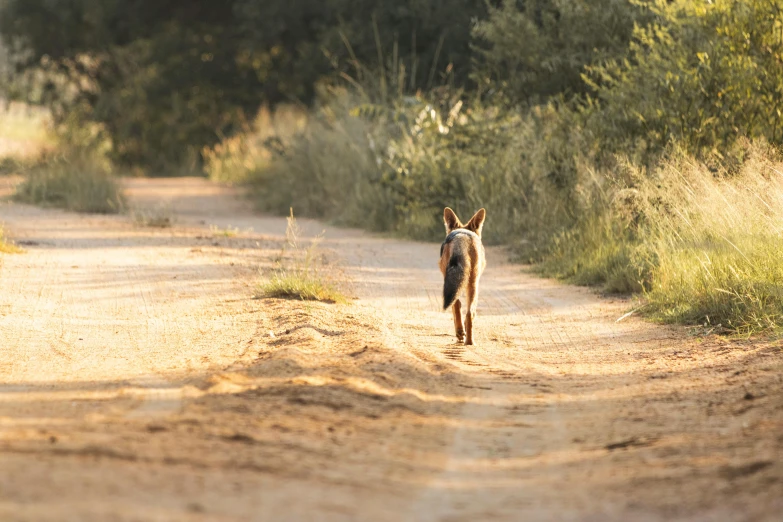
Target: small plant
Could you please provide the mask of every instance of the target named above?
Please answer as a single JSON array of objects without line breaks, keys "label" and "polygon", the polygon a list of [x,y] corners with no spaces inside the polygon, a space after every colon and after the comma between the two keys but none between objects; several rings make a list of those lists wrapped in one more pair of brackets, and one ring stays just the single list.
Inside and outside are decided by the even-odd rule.
[{"label": "small plant", "polygon": [[14,196],[15,200],[24,203],[56,207],[79,212],[111,214],[119,212],[125,208],[125,198],[117,180],[107,169],[86,153],[73,153],[68,155],[45,159],[30,168],[25,174],[25,180],[17,186]]},{"label": "small plant", "polygon": [[0,253],[18,253],[22,251],[22,250],[11,242],[8,241],[5,235],[5,232],[1,224],[0,226]]},{"label": "small plant", "polygon": [[132,210],[131,215],[134,222],[137,226],[160,228],[166,228],[170,227],[174,224],[175,220],[172,209],[169,205],[158,205],[150,208],[140,209],[139,208]]},{"label": "small plant", "polygon": [[269,278],[261,284],[256,298],[268,297],[287,298],[335,303],[341,303],[346,301],[345,297],[327,277],[323,274],[317,252],[318,238],[312,241],[308,247],[304,248],[300,243],[300,237],[301,231],[291,210],[287,219],[286,242],[277,267]]},{"label": "small plant", "polygon": [[226,237],[228,238],[235,237],[239,234],[240,231],[238,227],[229,226],[222,228],[216,225],[210,225],[210,232],[213,236]]}]

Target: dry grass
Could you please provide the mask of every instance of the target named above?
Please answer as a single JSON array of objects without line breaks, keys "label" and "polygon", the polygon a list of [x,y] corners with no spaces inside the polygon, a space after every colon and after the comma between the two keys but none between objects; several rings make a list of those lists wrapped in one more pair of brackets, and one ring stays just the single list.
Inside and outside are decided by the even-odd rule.
[{"label": "dry grass", "polygon": [[238,227],[233,227],[229,225],[225,227],[220,227],[216,225],[210,225],[210,232],[213,237],[219,237],[230,238],[239,236],[240,231]]},{"label": "dry grass", "polygon": [[87,153],[72,153],[72,154],[49,157],[32,166],[25,174],[25,180],[17,186],[14,199],[20,202],[39,205],[56,207],[78,212],[97,213],[118,213],[126,208],[125,198],[116,179],[107,168]]},{"label": "dry grass", "polygon": [[698,323],[727,329],[740,334],[779,331],[783,325],[783,164],[772,161],[770,152],[755,148],[739,173],[731,176],[713,174],[705,166],[681,157],[666,163],[660,169],[657,184],[651,179],[647,189],[662,201],[649,209],[650,246],[658,261],[651,272],[651,282],[647,294],[649,312],[655,317],[668,322]]},{"label": "dry grass", "polygon": [[579,224],[557,237],[540,267],[544,274],[557,276],[579,284],[599,284],[607,291],[640,292],[644,298],[643,313],[662,322],[703,325],[714,330],[737,334],[778,333],[783,326],[783,164],[778,163],[774,152],[762,146],[749,146],[748,155],[739,172],[718,172],[680,152],[673,153],[649,174],[628,164],[624,184],[607,192],[602,204],[583,216]]},{"label": "dry grass", "polygon": [[19,253],[23,251],[7,239],[5,232],[1,224],[0,227],[0,253],[6,253],[4,254],[15,253]]},{"label": "dry grass", "polygon": [[134,208],[131,212],[131,218],[136,225],[141,227],[166,228],[172,227],[176,220],[172,209],[170,205],[162,204],[148,208]]},{"label": "dry grass", "polygon": [[301,232],[291,210],[288,220],[286,232],[286,244],[281,254],[278,266],[267,279],[261,283],[256,297],[300,299],[333,303],[343,303],[347,301],[346,297],[341,293],[334,282],[324,273],[321,258],[317,250],[318,240],[313,240],[306,248],[301,242],[300,238]]}]

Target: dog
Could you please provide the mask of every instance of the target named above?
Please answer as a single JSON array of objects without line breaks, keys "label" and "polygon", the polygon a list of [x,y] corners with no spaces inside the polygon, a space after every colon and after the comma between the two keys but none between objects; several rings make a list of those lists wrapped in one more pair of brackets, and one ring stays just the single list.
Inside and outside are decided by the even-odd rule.
[{"label": "dog", "polygon": [[[467,224],[463,225],[453,210],[447,206],[444,210],[444,222],[447,234],[445,240],[441,246],[439,266],[444,277],[443,298],[443,311],[452,308],[457,339],[467,345],[474,345],[473,324],[478,302],[479,280],[486,266],[485,253],[481,238],[486,212],[483,208],[476,212]],[[462,293],[465,293],[467,309],[464,328],[461,313],[461,302],[459,298]]]}]

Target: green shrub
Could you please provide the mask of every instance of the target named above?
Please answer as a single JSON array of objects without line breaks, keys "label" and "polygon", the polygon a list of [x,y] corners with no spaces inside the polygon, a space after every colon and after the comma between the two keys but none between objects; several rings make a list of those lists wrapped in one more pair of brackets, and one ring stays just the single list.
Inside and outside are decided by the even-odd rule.
[{"label": "green shrub", "polygon": [[502,93],[502,97],[513,103],[540,103],[561,95],[583,95],[589,87],[581,79],[584,67],[624,57],[631,38],[635,22],[643,23],[646,11],[628,0],[528,0],[521,2],[514,0],[504,0],[497,6],[488,3],[489,15],[475,24],[473,31],[476,54],[474,74],[480,89]]},{"label": "green shrub", "polygon": [[672,142],[699,156],[716,153],[722,161],[738,136],[765,139],[774,144],[783,142],[780,93],[783,88],[783,71],[779,66],[783,50],[780,29],[783,0],[677,0],[672,2],[652,2],[647,5],[653,16],[652,24],[637,25],[628,55],[607,64],[590,67],[586,78],[596,94],[597,105],[592,124],[604,147],[615,152],[625,150],[641,142],[654,151],[660,151]]}]

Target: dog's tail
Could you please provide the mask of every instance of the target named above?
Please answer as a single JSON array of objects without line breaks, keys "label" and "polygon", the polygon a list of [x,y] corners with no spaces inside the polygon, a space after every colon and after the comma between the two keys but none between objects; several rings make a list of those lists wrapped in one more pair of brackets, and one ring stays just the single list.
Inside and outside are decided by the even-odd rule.
[{"label": "dog's tail", "polygon": [[452,254],[447,267],[445,275],[443,291],[443,306],[445,311],[452,306],[467,283],[470,270],[470,260],[468,256],[461,253],[455,250]]}]

